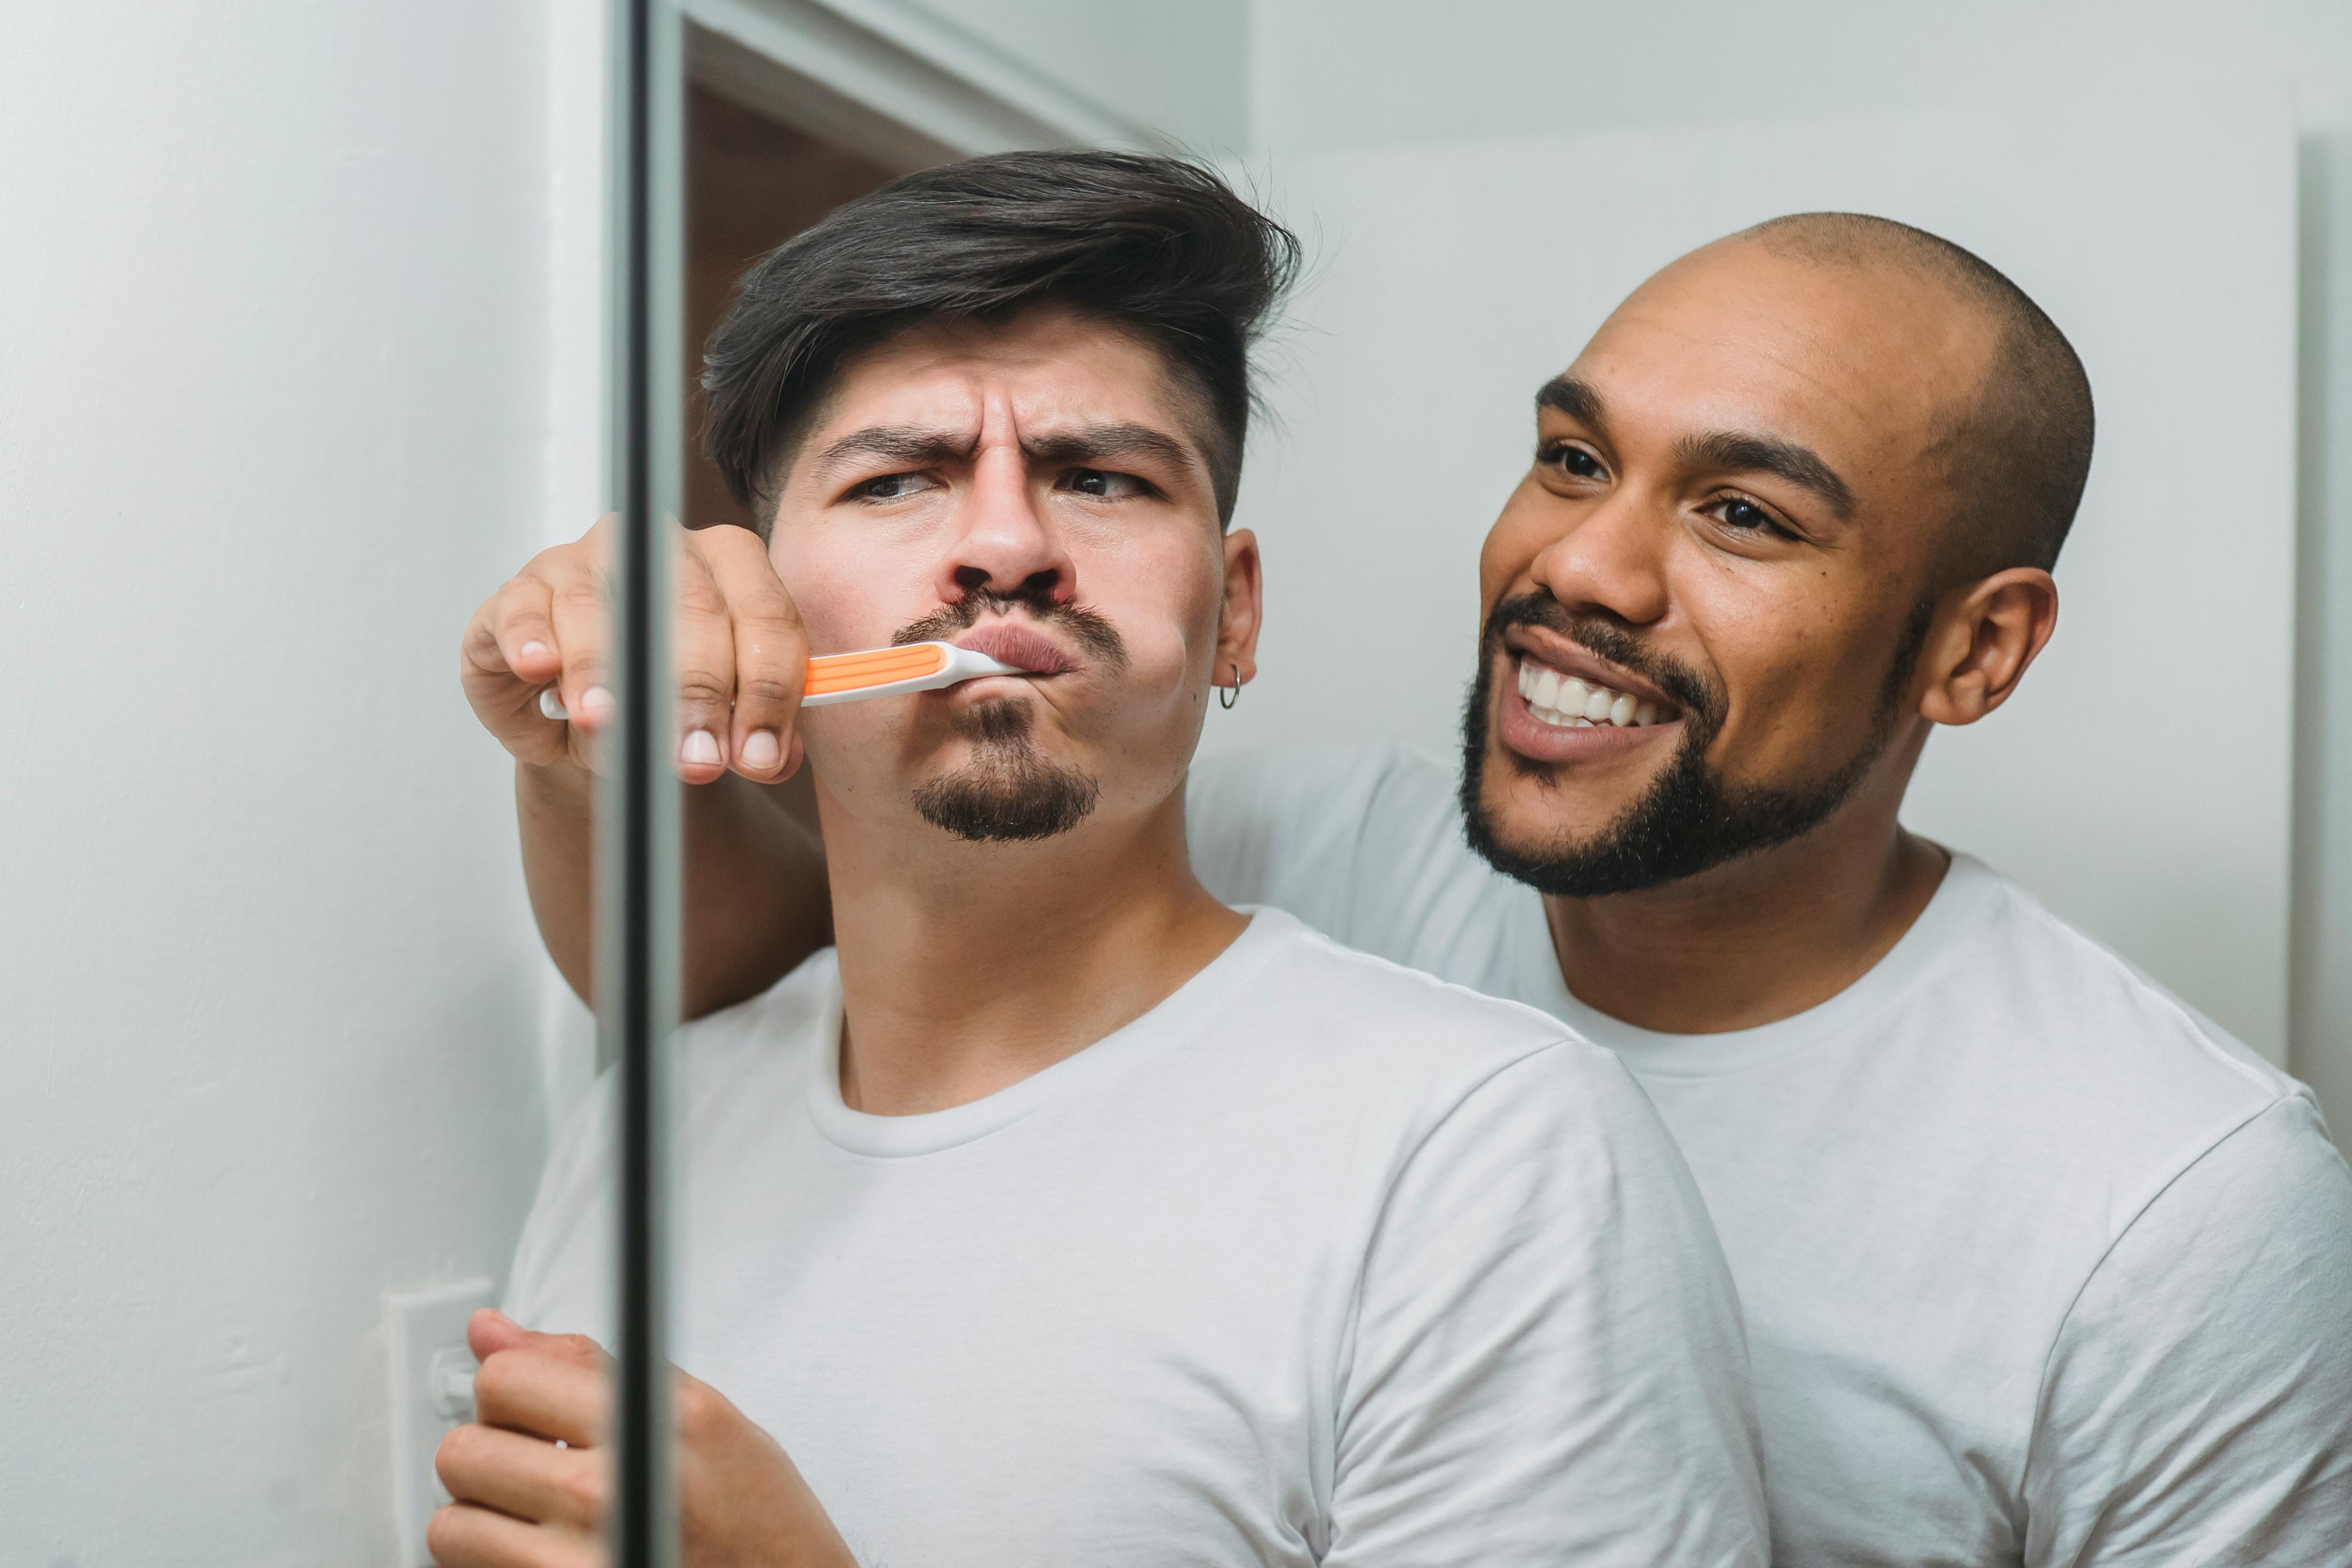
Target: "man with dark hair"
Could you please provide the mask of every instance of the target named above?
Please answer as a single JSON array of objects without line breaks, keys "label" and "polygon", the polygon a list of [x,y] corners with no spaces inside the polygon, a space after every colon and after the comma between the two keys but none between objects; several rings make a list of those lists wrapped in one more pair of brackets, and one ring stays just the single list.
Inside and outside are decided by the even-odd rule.
[{"label": "man with dark hair", "polygon": [[[1904,831],[1900,801],[1930,731],[1981,719],[2012,693],[2055,626],[2053,565],[2087,474],[2094,422],[2087,378],[2057,327],[1994,267],[1933,235],[1859,214],[1808,214],[1771,222],[1679,259],[1633,293],[1538,399],[1536,459],[1488,537],[1480,565],[1486,622],[1459,776],[1394,748],[1232,758],[1195,769],[1188,810],[1194,865],[1220,896],[1287,909],[1351,945],[1544,1010],[1620,1051],[1691,1159],[1740,1285],[1763,1424],[1776,1557],[1790,1563],[2343,1563],[2352,1539],[2352,1183],[2304,1089],[1981,863]],[[762,984],[824,918],[809,842],[761,801],[780,772],[738,745],[726,755],[739,776],[689,793],[701,838],[695,872],[744,922],[697,928],[688,964],[698,1008]],[[529,823],[528,851],[543,890],[585,862],[583,810]],[[539,904],[551,951],[582,977],[585,900],[568,892]]]},{"label": "man with dark hair", "polygon": [[[1548,1018],[1339,947],[1279,911],[1228,908],[1190,869],[1183,786],[1211,689],[1250,678],[1260,607],[1255,540],[1225,528],[1248,411],[1248,343],[1291,271],[1290,239],[1198,168],[1159,158],[1043,152],[984,159],[909,178],[836,214],[761,265],[712,349],[711,443],[771,529],[769,622],[738,626],[750,645],[786,623],[824,652],[944,638],[1019,668],[945,690],[820,709],[803,717],[838,941],[755,998],[685,1027],[679,1464],[688,1566],[745,1563],[1550,1565],[1763,1564],[1766,1531],[1737,1302],[1686,1166],[1622,1063]],[[476,1321],[478,1417],[443,1445],[433,1551],[447,1568],[590,1563],[602,1501],[612,1106],[601,1094],[551,1163],[499,1314]],[[534,774],[581,788],[562,726],[530,710],[570,641],[523,579],[479,616],[467,649],[468,695]],[[566,663],[566,698],[594,710]]]}]

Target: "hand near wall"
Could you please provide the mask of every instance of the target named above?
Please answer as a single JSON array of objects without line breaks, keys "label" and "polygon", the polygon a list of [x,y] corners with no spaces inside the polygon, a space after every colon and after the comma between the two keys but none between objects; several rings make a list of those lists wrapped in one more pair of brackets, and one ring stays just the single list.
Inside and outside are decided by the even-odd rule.
[{"label": "hand near wall", "polygon": [[[673,640],[677,657],[679,775],[690,783],[706,783],[730,770],[764,784],[790,778],[802,758],[795,723],[809,652],[796,609],[775,574],[763,541],[747,528],[724,525],[677,532]],[[461,679],[476,716],[520,762],[543,767],[567,762],[588,769],[595,734],[613,716],[608,659],[613,639],[606,582],[614,521],[608,516],[576,541],[541,552],[475,612],[461,644]],[[540,692],[555,685],[572,722],[549,719],[539,709]]]},{"label": "hand near wall", "polygon": [[[476,1379],[477,1421],[452,1431],[440,1448],[436,1468],[456,1500],[432,1518],[427,1542],[441,1568],[600,1568],[608,1559],[602,1532],[609,1508],[611,1479],[608,1453],[613,1364],[590,1339],[532,1333],[495,1312],[483,1311],[468,1323],[468,1342],[482,1364]],[[856,1568],[856,1561],[782,1447],[711,1387],[680,1373],[676,1379],[677,1448],[684,1568]]]}]

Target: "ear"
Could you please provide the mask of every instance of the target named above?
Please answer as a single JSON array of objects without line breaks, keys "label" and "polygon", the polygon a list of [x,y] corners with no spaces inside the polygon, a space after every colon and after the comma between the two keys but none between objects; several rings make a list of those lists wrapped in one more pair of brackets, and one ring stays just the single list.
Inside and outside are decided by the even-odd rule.
[{"label": "ear", "polygon": [[1238,684],[1245,684],[1255,676],[1255,651],[1262,621],[1262,563],[1254,534],[1249,529],[1234,529],[1223,536],[1224,573],[1223,607],[1212,684],[1223,686],[1235,683],[1234,669],[1238,667]]},{"label": "ear", "polygon": [[1939,613],[1922,658],[1923,690],[1919,712],[1931,722],[1955,726],[1973,723],[2006,702],[2054,631],[2058,610],[2057,586],[2048,571],[2019,567],[1996,573],[1962,590]]}]

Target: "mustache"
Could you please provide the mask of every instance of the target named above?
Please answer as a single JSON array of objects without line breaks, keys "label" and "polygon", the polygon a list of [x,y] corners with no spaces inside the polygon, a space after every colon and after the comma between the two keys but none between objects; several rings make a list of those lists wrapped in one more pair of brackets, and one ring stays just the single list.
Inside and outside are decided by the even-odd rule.
[{"label": "mustache", "polygon": [[1483,640],[1490,657],[1505,632],[1517,625],[1549,629],[1591,653],[1647,680],[1671,697],[1688,715],[1699,716],[1711,725],[1720,724],[1728,704],[1720,687],[1681,663],[1649,647],[1642,639],[1603,614],[1572,612],[1549,593],[1535,591],[1500,601],[1487,619]]},{"label": "mustache", "polygon": [[1063,629],[1080,648],[1115,671],[1125,668],[1129,659],[1122,637],[1106,618],[1085,605],[1055,602],[1049,588],[1044,587],[1006,595],[986,589],[971,590],[961,599],[900,628],[892,637],[893,645],[951,639],[954,634],[973,626],[984,615],[1024,610],[1037,622]]}]

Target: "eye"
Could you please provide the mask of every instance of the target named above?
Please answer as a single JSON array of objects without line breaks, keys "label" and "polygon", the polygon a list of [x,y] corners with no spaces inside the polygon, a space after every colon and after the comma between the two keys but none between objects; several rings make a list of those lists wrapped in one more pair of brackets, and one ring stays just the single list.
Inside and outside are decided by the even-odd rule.
[{"label": "eye", "polygon": [[921,473],[909,472],[880,476],[856,484],[847,490],[845,498],[872,501],[884,501],[898,499],[936,486],[936,482]]},{"label": "eye", "polygon": [[1793,540],[1797,537],[1760,505],[1744,497],[1730,496],[1718,498],[1702,509],[1732,533],[1750,536],[1765,534]]},{"label": "eye", "polygon": [[1567,441],[1555,439],[1540,444],[1537,455],[1538,465],[1555,467],[1569,477],[1588,481],[1602,481],[1608,477],[1608,471],[1598,456],[1585,447]]},{"label": "eye", "polygon": [[1106,499],[1129,499],[1155,494],[1153,486],[1135,475],[1089,468],[1074,468],[1064,473],[1056,481],[1055,489]]}]

